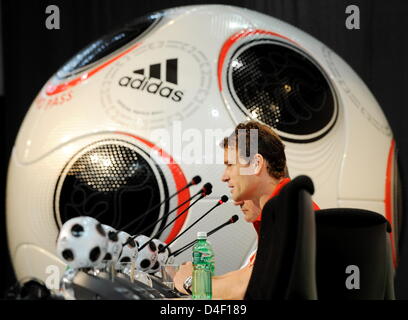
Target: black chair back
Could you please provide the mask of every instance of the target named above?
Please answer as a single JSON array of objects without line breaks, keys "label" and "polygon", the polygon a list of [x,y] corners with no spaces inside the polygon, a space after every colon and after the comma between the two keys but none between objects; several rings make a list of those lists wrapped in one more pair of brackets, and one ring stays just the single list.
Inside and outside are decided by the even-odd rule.
[{"label": "black chair back", "polygon": [[395,299],[393,282],[394,274],[392,261],[389,234],[391,228],[388,222],[382,215],[366,210],[343,208],[316,210],[316,280],[319,299],[353,300],[368,299]]},{"label": "black chair back", "polygon": [[262,212],[262,221],[256,258],[252,273],[245,296],[245,300],[300,299],[317,299],[315,272],[315,219],[311,196],[315,192],[312,180],[306,176],[299,176],[283,187],[279,195],[266,202]]}]

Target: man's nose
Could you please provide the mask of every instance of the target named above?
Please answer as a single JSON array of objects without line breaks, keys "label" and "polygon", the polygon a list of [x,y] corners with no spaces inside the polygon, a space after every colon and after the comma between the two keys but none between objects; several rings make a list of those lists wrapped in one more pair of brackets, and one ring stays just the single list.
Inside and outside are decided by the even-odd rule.
[{"label": "man's nose", "polygon": [[226,170],[225,170],[221,178],[221,179],[223,182],[227,182],[229,179],[228,174],[227,176]]}]

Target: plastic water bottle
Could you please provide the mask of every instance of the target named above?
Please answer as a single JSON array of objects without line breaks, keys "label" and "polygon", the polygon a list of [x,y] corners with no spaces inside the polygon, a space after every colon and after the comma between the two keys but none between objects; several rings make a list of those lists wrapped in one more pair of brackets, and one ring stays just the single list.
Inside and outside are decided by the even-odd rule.
[{"label": "plastic water bottle", "polygon": [[212,299],[212,275],[213,275],[215,266],[214,261],[214,253],[211,244],[207,240],[207,236],[206,232],[197,232],[197,240],[193,248],[193,262],[192,295],[193,299]]}]

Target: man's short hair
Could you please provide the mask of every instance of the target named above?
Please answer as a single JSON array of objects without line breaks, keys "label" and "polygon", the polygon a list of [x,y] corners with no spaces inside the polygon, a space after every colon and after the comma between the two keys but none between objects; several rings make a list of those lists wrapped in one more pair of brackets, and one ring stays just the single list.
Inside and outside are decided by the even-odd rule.
[{"label": "man's short hair", "polygon": [[[221,147],[226,148],[235,146],[238,150],[239,155],[243,158],[247,158],[251,161],[255,153],[251,154],[251,143],[255,143],[254,138],[255,136],[257,140],[257,148],[256,152],[263,156],[267,163],[267,170],[270,176],[279,179],[288,176],[288,170],[286,166],[286,157],[284,151],[285,147],[282,141],[276,132],[270,127],[257,121],[252,120],[247,122],[239,123],[235,128],[233,133],[229,136],[224,138],[221,143]],[[255,129],[257,133],[257,135],[251,134]],[[245,145],[240,144],[244,141]]]}]

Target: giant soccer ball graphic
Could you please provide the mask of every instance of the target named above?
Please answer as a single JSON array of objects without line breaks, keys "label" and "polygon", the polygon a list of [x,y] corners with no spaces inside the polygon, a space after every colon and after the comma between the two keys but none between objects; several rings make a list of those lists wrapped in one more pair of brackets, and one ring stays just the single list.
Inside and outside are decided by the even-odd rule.
[{"label": "giant soccer ball graphic", "polygon": [[[159,239],[168,243],[211,207],[228,189],[220,180],[223,169],[222,152],[217,143],[241,121],[256,119],[275,128],[285,142],[290,175],[307,174],[313,179],[316,191],[314,198],[321,208],[340,207],[364,208],[383,214],[392,223],[394,254],[395,258],[399,231],[398,170],[396,164],[396,152],[392,132],[377,101],[363,82],[345,62],[324,44],[298,29],[273,17],[241,8],[217,5],[203,5],[169,9],[140,18],[89,45],[70,60],[47,82],[32,104],[19,131],[10,161],[7,189],[7,226],[10,253],[17,278],[45,281],[47,266],[56,265],[62,269],[66,266],[56,253],[56,239],[63,222],[85,214],[119,230],[134,235],[185,201],[201,187],[195,186],[185,190],[132,225],[133,220],[184,186],[196,175],[213,184],[213,193],[193,206],[174,224],[159,234]],[[243,220],[210,237],[216,254],[216,275],[240,268],[256,244],[256,234],[252,226]],[[229,202],[213,212],[171,245],[172,252],[194,239],[197,231],[209,231],[235,214],[239,214],[239,208]],[[143,233],[150,237],[186,207],[182,207]],[[191,259],[191,250],[176,257],[176,263]]]}]

